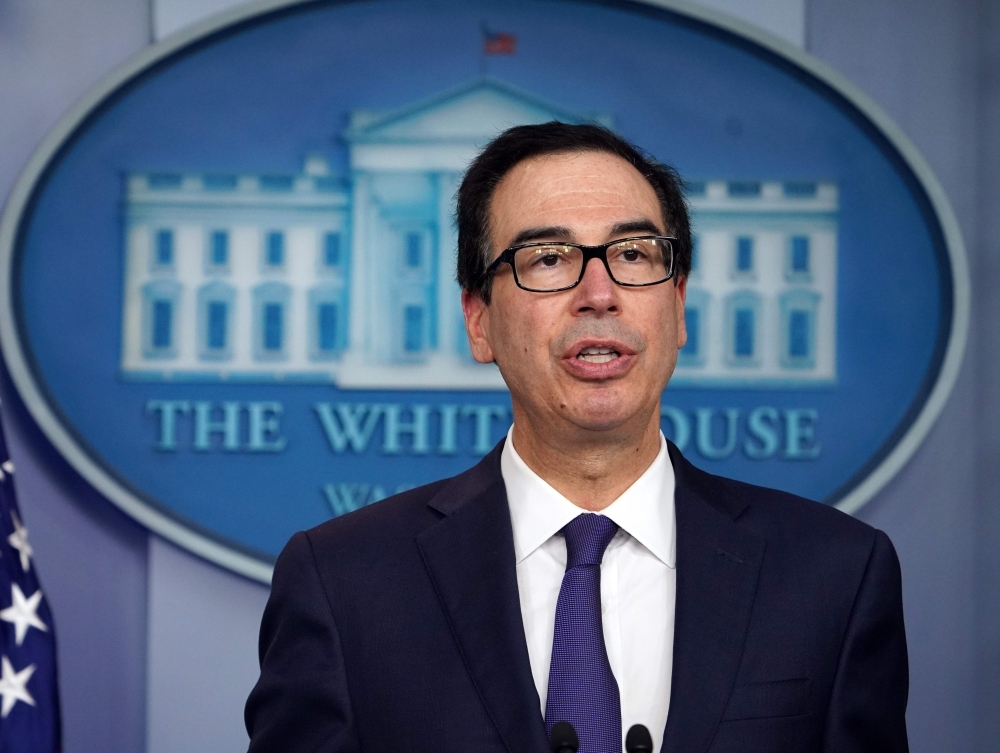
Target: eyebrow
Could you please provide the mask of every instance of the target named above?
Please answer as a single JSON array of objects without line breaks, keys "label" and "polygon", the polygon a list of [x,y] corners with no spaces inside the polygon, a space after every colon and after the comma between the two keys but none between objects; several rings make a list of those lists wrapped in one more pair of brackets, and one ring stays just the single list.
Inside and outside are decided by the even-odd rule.
[{"label": "eyebrow", "polygon": [[565,227],[557,226],[529,228],[521,231],[510,241],[509,247],[542,240],[558,240],[569,241],[573,238],[571,230]]},{"label": "eyebrow", "polygon": [[[542,226],[522,230],[509,242],[508,247],[520,245],[536,241],[555,240],[571,242],[573,238],[573,233],[569,228],[561,226]],[[617,236],[628,235],[638,233],[660,235],[664,232],[652,221],[648,219],[637,219],[615,224],[611,229],[610,236]]]},{"label": "eyebrow", "polygon": [[639,233],[648,233],[656,235],[661,235],[664,231],[652,221],[648,219],[638,219],[616,224],[611,228],[611,236]]}]

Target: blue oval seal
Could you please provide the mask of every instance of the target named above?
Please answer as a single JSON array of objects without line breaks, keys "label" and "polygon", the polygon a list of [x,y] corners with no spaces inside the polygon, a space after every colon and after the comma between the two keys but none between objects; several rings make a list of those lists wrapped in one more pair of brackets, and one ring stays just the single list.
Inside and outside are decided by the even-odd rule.
[{"label": "blue oval seal", "polygon": [[264,581],[289,534],[410,487],[462,471],[488,451],[510,426],[510,402],[498,370],[470,359],[454,276],[453,195],[466,165],[481,146],[510,124],[600,121],[680,170],[686,181],[696,238],[686,313],[689,338],[663,402],[663,429],[694,462],[714,472],[790,491],[855,512],[905,463],[934,422],[956,378],[968,327],[968,274],[958,227],[942,190],[913,146],[870,100],[822,64],[788,45],[705,11],[658,2],[373,0],[363,2],[276,2],[220,18],[153,45],[104,81],[57,126],[33,158],[10,198],[0,226],[0,342],[12,377],[33,418],[68,461],[103,494],[152,530],[215,562]]}]

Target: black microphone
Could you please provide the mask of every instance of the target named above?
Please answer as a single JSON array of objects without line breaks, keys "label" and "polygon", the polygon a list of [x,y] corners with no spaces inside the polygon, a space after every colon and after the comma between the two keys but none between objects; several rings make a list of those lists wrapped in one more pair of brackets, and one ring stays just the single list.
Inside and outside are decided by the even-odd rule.
[{"label": "black microphone", "polygon": [[549,738],[550,750],[554,753],[577,753],[579,746],[579,741],[575,730],[571,723],[565,721],[561,721],[554,724]]},{"label": "black microphone", "polygon": [[631,727],[626,735],[625,744],[625,749],[627,753],[653,753],[653,742],[649,731],[644,725],[636,724]]}]

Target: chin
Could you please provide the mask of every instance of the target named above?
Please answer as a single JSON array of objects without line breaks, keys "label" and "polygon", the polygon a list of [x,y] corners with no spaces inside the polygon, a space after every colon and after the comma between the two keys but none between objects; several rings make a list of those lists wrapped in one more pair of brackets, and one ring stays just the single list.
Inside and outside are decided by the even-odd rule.
[{"label": "chin", "polygon": [[593,431],[612,431],[628,423],[641,409],[641,405],[632,401],[625,402],[620,395],[614,394],[601,395],[599,399],[595,395],[581,400],[572,407],[568,416],[573,423],[582,428]]}]

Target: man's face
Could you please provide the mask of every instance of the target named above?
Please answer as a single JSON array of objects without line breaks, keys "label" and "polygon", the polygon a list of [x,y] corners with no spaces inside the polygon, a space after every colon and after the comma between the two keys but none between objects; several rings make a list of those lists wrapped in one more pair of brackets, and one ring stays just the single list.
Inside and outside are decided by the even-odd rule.
[{"label": "man's face", "polygon": [[[612,281],[600,260],[591,260],[578,287],[556,293],[534,293],[517,288],[509,265],[502,264],[494,278],[491,303],[487,307],[478,296],[462,295],[473,356],[480,362],[496,361],[511,391],[516,417],[560,422],[594,431],[613,430],[633,422],[647,423],[676,364],[677,352],[687,339],[684,323],[685,279],[639,288],[623,288]],[[640,235],[667,235],[657,195],[640,173],[623,159],[599,151],[541,156],[518,163],[496,187],[490,212],[494,258],[510,245],[538,241],[562,241],[596,246],[615,239]]]}]

